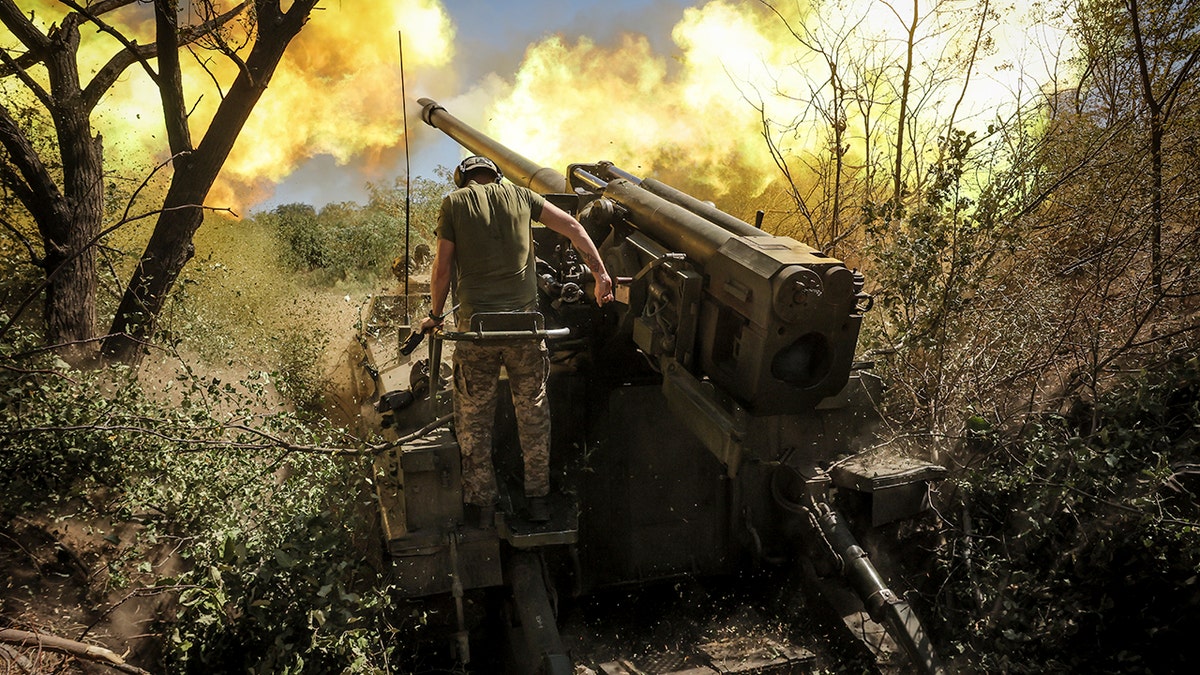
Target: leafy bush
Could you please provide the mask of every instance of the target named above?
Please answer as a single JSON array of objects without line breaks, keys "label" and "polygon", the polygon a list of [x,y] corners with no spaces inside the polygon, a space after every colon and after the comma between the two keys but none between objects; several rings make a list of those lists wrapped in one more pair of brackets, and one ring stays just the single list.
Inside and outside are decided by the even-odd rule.
[{"label": "leafy bush", "polygon": [[248,672],[273,673],[326,672],[380,672],[379,658],[389,652],[399,630],[391,625],[398,611],[383,575],[360,555],[347,555],[346,542],[355,536],[340,515],[325,511],[289,524],[285,538],[275,547],[248,544],[241,532],[228,532],[216,556],[206,557],[177,581],[191,586],[180,594],[178,619],[170,629],[171,665],[184,672]]},{"label": "leafy bush", "polygon": [[290,269],[307,272],[320,272],[326,281],[345,280],[353,276],[379,267],[380,262],[387,258],[393,247],[385,238],[384,230],[388,229],[388,223],[376,220],[364,222],[358,208],[352,204],[339,204],[326,206],[318,213],[312,207],[302,204],[289,204],[278,207],[269,213],[257,215],[258,221],[274,228],[280,244],[279,251],[280,262]]},{"label": "leafy bush", "polygon": [[959,478],[953,501],[941,511],[955,528],[955,536],[940,551],[939,563],[947,583],[939,601],[944,627],[958,648],[979,671],[1028,672],[1166,672],[1186,669],[1200,591],[1200,508],[1196,496],[1200,483],[1200,358],[1180,357],[1163,372],[1143,373],[1109,392],[1091,411],[1080,405],[1080,415],[1047,416],[1018,439],[1001,439],[980,425],[976,441],[992,445],[982,461]]},{"label": "leafy bush", "polygon": [[319,414],[324,408],[326,393],[330,388],[330,383],[322,369],[322,357],[329,344],[328,338],[315,331],[293,331],[283,334],[279,348],[279,369],[275,375],[275,382],[280,392],[302,415],[311,416]]},{"label": "leafy bush", "polygon": [[37,376],[16,371],[0,370],[0,437],[5,450],[0,453],[0,513],[11,514],[39,508],[80,495],[96,485],[113,482],[118,475],[117,446],[114,438],[96,432],[92,427],[109,415],[110,403],[103,398],[92,395],[98,379],[84,374],[77,374],[74,378]]},{"label": "leafy bush", "polygon": [[279,255],[281,262],[294,269],[309,270],[326,266],[330,256],[326,233],[319,227],[316,210],[311,205],[294,203],[280,206],[269,213],[259,216],[259,220],[265,221],[274,226],[281,246]]},{"label": "leafy bush", "polygon": [[[199,375],[184,364],[176,378],[151,397],[128,371],[67,372],[49,360],[0,369],[0,511],[8,518],[74,499],[74,514],[133,524],[139,539],[108,566],[107,586],[175,587],[179,591],[175,614],[162,617],[168,672],[379,672],[395,644],[391,592],[381,566],[369,483],[369,456],[337,456],[325,450],[346,443],[342,433],[270,405],[269,378],[260,372],[237,384]],[[159,578],[148,561],[160,559],[165,546],[183,560],[182,572],[171,578]]]},{"label": "leafy bush", "polygon": [[254,216],[255,220],[273,230],[279,243],[279,259],[289,269],[313,273],[313,280],[326,284],[352,280],[371,281],[391,271],[392,261],[403,256],[405,249],[405,208],[409,209],[410,250],[422,243],[430,244],[440,202],[449,186],[448,172],[439,168],[439,180],[417,177],[412,181],[410,200],[404,198],[405,187],[398,178],[392,186],[369,185],[370,199],[366,205],[345,202],[326,205],[319,212],[306,204],[287,204]]}]

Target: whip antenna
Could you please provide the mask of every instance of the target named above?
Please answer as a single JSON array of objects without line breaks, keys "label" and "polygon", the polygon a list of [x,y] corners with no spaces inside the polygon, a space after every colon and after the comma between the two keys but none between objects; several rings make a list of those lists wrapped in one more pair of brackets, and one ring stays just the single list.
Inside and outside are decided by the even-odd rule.
[{"label": "whip antenna", "polygon": [[401,76],[402,116],[405,158],[405,215],[403,272],[404,276],[405,314],[405,323],[411,323],[409,284],[410,270],[410,253],[409,249],[410,229],[410,199],[411,173],[409,153],[409,131],[407,122],[404,59],[402,32],[398,30],[400,75]]}]

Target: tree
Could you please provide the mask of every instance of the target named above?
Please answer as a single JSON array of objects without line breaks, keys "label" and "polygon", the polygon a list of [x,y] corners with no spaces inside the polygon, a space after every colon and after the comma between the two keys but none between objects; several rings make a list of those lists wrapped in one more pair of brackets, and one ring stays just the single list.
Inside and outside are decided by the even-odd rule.
[{"label": "tree", "polygon": [[[150,334],[169,290],[193,252],[192,237],[201,224],[204,201],[245,122],[266,87],[288,44],[304,26],[317,0],[295,0],[285,12],[279,0],[246,0],[221,13],[215,0],[193,0],[188,16],[199,16],[199,22],[183,26],[179,0],[154,0],[155,42],[139,45],[106,19],[118,10],[143,5],[135,0],[102,0],[83,6],[72,0],[58,0],[71,11],[45,33],[13,0],[0,0],[0,20],[25,50],[17,56],[0,51],[0,77],[20,84],[54,126],[54,150],[41,150],[11,103],[0,104],[0,180],[17,198],[37,227],[45,253],[39,262],[46,274],[44,300],[47,343],[67,347],[62,354],[80,364],[93,354],[96,335],[96,246],[101,238],[105,196],[103,142],[92,126],[92,118],[104,97],[130,66],[140,64],[159,89],[173,173],[152,236],[129,282],[102,349],[110,360],[136,361],[139,343]],[[238,75],[223,96],[199,144],[192,140],[179,51],[203,40],[202,46],[226,56],[237,65]],[[120,43],[121,47],[86,84],[81,78],[81,26],[88,24]],[[240,20],[250,27],[243,33],[234,30]],[[240,53],[249,44],[249,53],[244,60]]]},{"label": "tree", "polygon": [[1035,222],[1024,242],[1026,267],[1043,271],[1041,279],[1029,274],[1030,287],[1050,289],[1064,299],[1047,332],[1053,339],[1039,358],[1047,380],[1036,385],[1042,407],[1066,407],[1098,398],[1120,372],[1140,368],[1154,370],[1176,350],[1194,349],[1197,320],[1193,304],[1200,293],[1195,273],[1200,232],[1193,226],[1200,214],[1195,196],[1200,185],[1194,170],[1200,127],[1188,112],[1197,105],[1196,59],[1200,43],[1200,7],[1180,0],[1095,0],[1078,5],[1072,29],[1079,48],[1073,64],[1078,81],[1062,88],[1046,105],[1038,146],[1026,154],[1036,163],[1028,177],[1034,192],[1040,195],[1026,212]]},{"label": "tree", "polygon": [[[847,73],[853,75],[854,71],[843,67],[842,62],[850,49],[847,45],[848,38],[860,27],[861,19],[833,33],[827,38],[800,21],[796,26],[775,6],[764,2],[768,9],[775,14],[805,51],[820,59],[829,76],[822,82],[809,84],[809,91],[799,97],[795,102],[807,108],[786,126],[793,130],[805,125],[810,108],[827,130],[828,167],[823,166],[826,160],[823,154],[807,167],[813,175],[821,177],[814,183],[823,189],[822,209],[813,209],[804,197],[787,164],[785,154],[770,129],[772,125],[765,115],[765,105],[760,105],[757,110],[764,119],[764,137],[770,151],[786,182],[799,212],[809,224],[812,246],[833,254],[838,243],[845,235],[841,226],[843,206],[843,184],[847,171],[846,162],[849,149],[847,111],[856,83],[847,81]],[[827,222],[827,228],[818,227],[818,220]]]},{"label": "tree", "polygon": [[[913,6],[911,22],[905,23],[906,39],[905,48],[906,61],[902,70],[901,89],[898,100],[899,110],[897,117],[893,180],[894,184],[892,201],[894,208],[898,209],[902,199],[903,154],[905,134],[905,126],[908,121],[908,108],[911,92],[917,29],[919,25],[920,13],[919,0],[913,0]],[[904,23],[899,11],[886,3],[900,21]]]},{"label": "tree", "polygon": [[1163,7],[1153,7],[1145,22],[1137,0],[1125,0],[1141,88],[1142,101],[1146,108],[1149,151],[1151,155],[1151,239],[1153,266],[1152,272],[1155,289],[1162,290],[1162,232],[1164,221],[1163,188],[1163,142],[1167,126],[1174,116],[1181,92],[1195,72],[1200,53],[1200,42],[1197,38],[1196,7],[1192,2],[1165,2]]}]

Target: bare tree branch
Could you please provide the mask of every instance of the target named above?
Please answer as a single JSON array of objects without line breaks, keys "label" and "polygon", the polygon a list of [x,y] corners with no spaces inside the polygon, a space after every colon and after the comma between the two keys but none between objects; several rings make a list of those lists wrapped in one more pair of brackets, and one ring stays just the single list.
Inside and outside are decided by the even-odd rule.
[{"label": "bare tree branch", "polygon": [[[100,231],[66,259],[69,260],[82,255],[107,235],[128,224],[161,214],[167,211],[197,208],[214,212],[233,213],[232,209],[225,207],[212,207],[201,204],[197,205],[190,204],[177,206],[172,209],[158,209],[132,216],[128,215],[131,207],[140,192],[148,183],[151,177],[175,158],[171,159],[159,164],[144,180],[127,203],[125,215],[122,219],[113,225]],[[40,285],[32,291],[20,305],[14,310],[6,323],[0,327],[0,337],[4,336],[16,322],[21,315],[53,280],[64,267],[61,263],[57,268],[49,272]],[[46,348],[51,349],[70,344],[92,343],[94,339],[68,343],[60,343]],[[0,106],[0,123],[3,123],[3,106]],[[0,124],[0,131],[1,133],[4,125]]]},{"label": "bare tree branch", "polygon": [[[150,69],[149,60],[158,56],[158,44],[137,45],[129,42],[124,49],[116,53],[96,74],[86,88],[84,97],[89,107],[94,107],[107,91],[117,80],[129,65],[140,61],[145,69]],[[223,14],[208,21],[182,29],[177,36],[178,45],[187,45],[192,43],[243,13],[249,4],[249,0],[244,0]]]},{"label": "bare tree branch", "polygon": [[13,236],[27,251],[30,259],[30,263],[35,266],[41,266],[45,259],[39,256],[33,246],[33,243],[22,232],[9,222],[6,218],[0,217],[0,225],[3,225]]},{"label": "bare tree branch", "polygon": [[[219,30],[213,30],[205,35],[212,43],[211,49],[213,49],[230,59],[244,76],[253,79],[253,74],[250,70],[247,64],[238,53],[244,45],[232,46],[228,43]],[[203,3],[199,5],[199,10],[203,13],[207,14],[212,12],[213,8],[208,3]]]},{"label": "bare tree branch", "polygon": [[0,60],[6,67],[10,74],[15,75],[34,95],[42,105],[48,109],[51,109],[52,99],[50,95],[41,84],[28,75],[27,70],[28,66],[21,66],[7,54],[5,50],[0,50]]},{"label": "bare tree branch", "polygon": [[159,424],[169,427],[178,423],[169,420],[155,419],[142,420],[147,424],[102,424],[28,427],[0,433],[0,437],[12,437],[43,433],[100,432],[114,432],[142,434],[184,447],[179,448],[177,452],[201,452],[217,449],[258,451],[272,449],[280,449],[291,452],[337,456],[377,455],[417,439],[450,422],[454,416],[450,414],[436,419],[410,434],[386,443],[366,444],[358,448],[336,447],[297,443],[270,432],[240,423],[228,423],[211,427],[210,431],[219,434],[230,432],[239,432],[254,435],[266,441],[259,443],[218,438],[206,438],[183,435],[154,428],[149,423]]},{"label": "bare tree branch", "polygon": [[[72,0],[60,0],[58,1],[74,10],[78,14],[97,26],[99,30],[111,36],[124,46],[126,52],[136,54],[138,50],[136,43],[128,39],[119,31],[113,28],[90,11]],[[153,82],[158,83],[158,76],[145,58],[138,59]],[[86,107],[90,110],[94,106],[94,102]],[[94,100],[99,101],[99,95]],[[85,100],[90,100],[86,95]]]},{"label": "bare tree branch", "polygon": [[195,50],[191,44],[186,47],[196,63],[209,77],[217,91],[219,97],[223,99],[225,95],[224,87],[216,75],[209,66],[210,59],[202,59],[200,55]]},{"label": "bare tree branch", "polygon": [[0,20],[30,52],[40,57],[51,48],[51,40],[37,28],[24,11],[11,0],[0,0]]},{"label": "bare tree branch", "polygon": [[4,644],[0,644],[0,654],[5,662],[10,662],[14,665],[22,672],[31,675],[36,672],[36,667],[32,662],[17,650]]},{"label": "bare tree branch", "polygon": [[29,211],[37,223],[44,237],[49,237],[44,224],[62,216],[63,197],[54,179],[36,151],[4,103],[0,103],[0,143],[8,153],[9,160],[20,173],[22,183],[13,186],[17,196]]},{"label": "bare tree branch", "polygon": [[101,664],[122,672],[138,675],[151,675],[148,671],[126,663],[120,656],[106,648],[88,644],[56,636],[14,629],[0,629],[0,642],[48,650]]},{"label": "bare tree branch", "polygon": [[131,599],[138,597],[145,597],[167,593],[199,588],[201,586],[190,584],[144,587],[135,589],[107,608],[81,632],[77,640],[82,641],[92,629],[118,608]]},{"label": "bare tree branch", "polygon": [[133,4],[140,2],[142,0],[99,0],[88,4],[88,9],[94,16],[100,16],[111,11]]}]

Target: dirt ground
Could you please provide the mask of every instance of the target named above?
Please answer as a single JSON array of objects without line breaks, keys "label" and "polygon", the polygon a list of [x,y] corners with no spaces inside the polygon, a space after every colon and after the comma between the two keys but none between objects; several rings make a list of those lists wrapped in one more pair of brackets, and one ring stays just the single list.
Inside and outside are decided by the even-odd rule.
[{"label": "dirt ground", "polygon": [[[134,663],[153,663],[159,661],[158,638],[151,627],[174,597],[153,586],[151,579],[177,571],[178,559],[166,545],[154,550],[147,561],[154,574],[136,574],[128,583],[114,584],[113,572],[124,573],[123,559],[135,541],[140,525],[135,518],[127,522],[98,521],[75,513],[83,504],[73,504],[32,516],[14,518],[0,533],[0,578],[7,579],[0,593],[0,611],[6,628],[35,632],[105,647]],[[22,650],[31,670],[18,667],[4,672],[114,672],[106,667],[90,664],[34,647]],[[14,666],[12,654],[0,652],[0,664]]]}]

